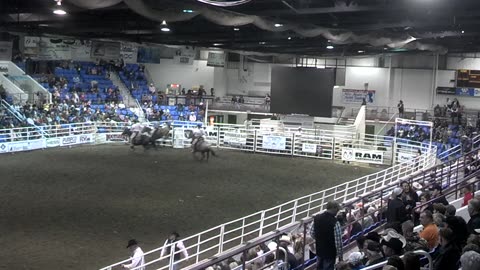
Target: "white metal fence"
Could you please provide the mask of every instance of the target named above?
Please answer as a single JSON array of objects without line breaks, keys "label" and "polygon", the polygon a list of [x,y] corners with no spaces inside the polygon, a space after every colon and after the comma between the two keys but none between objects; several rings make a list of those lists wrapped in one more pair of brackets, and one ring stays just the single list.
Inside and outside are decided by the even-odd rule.
[{"label": "white metal fence", "polygon": [[[342,202],[348,201],[367,193],[380,189],[420,170],[433,166],[436,160],[436,147],[421,146],[424,151],[414,161],[401,163],[376,173],[332,187],[226,223],[183,239],[190,257],[182,259],[184,265],[192,265],[247,241],[308,217],[322,210],[326,203],[331,200],[336,200]],[[284,134],[274,133],[237,127],[222,126],[209,129],[207,139],[220,148],[234,149],[272,154],[283,154],[330,159],[337,158],[336,153],[345,140],[340,138],[340,143],[336,142],[336,138],[314,130],[288,131]],[[43,136],[34,128],[23,128],[8,130],[0,130],[0,152],[6,152],[30,150],[48,147],[67,146],[85,143],[99,143],[116,140],[126,125],[119,123],[82,123],[56,126],[50,126],[42,127],[48,137]],[[164,258],[158,257],[163,246],[145,253],[148,269],[173,269],[173,256],[176,250],[171,248],[171,253]],[[384,147],[393,141],[380,137],[369,137],[362,141],[348,139],[352,146],[361,148],[374,147]],[[180,127],[172,129],[172,137],[174,141],[177,137],[187,144],[189,140],[185,135],[189,128]],[[128,259],[103,268],[102,270],[113,269],[129,261]],[[6,147],[7,151],[2,151],[2,145]],[[415,144],[409,146],[413,149]]]}]

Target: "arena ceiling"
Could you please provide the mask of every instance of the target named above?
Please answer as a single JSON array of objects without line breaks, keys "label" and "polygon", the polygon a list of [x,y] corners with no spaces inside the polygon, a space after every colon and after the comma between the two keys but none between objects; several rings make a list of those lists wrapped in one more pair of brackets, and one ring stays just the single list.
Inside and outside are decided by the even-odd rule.
[{"label": "arena ceiling", "polygon": [[[62,6],[68,14],[62,16],[54,14],[55,0],[2,0],[0,6],[0,31],[63,35],[92,39],[100,38],[138,42],[218,48],[269,53],[281,53],[303,55],[349,55],[378,54],[387,52],[422,51],[444,53],[480,52],[480,1],[474,0],[268,0],[62,0]],[[162,31],[164,19],[171,32]],[[222,7],[228,3],[240,5]]]}]

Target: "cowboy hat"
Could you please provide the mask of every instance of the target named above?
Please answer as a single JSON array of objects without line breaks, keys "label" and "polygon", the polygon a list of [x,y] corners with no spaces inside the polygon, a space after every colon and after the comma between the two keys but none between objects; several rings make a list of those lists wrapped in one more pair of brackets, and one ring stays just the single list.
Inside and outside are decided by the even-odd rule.
[{"label": "cowboy hat", "polygon": [[131,246],[138,245],[138,242],[134,239],[130,239],[132,240],[129,240],[127,245],[126,248],[129,248]]}]

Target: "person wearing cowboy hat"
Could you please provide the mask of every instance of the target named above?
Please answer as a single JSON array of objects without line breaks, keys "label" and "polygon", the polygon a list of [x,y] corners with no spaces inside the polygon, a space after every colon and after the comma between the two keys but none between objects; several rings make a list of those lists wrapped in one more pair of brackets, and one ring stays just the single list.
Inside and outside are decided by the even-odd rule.
[{"label": "person wearing cowboy hat", "polygon": [[[172,232],[169,236],[169,237],[165,242],[160,254],[160,258],[162,258],[166,255],[171,256],[169,255],[173,253],[173,257],[174,264],[172,270],[176,270],[180,268],[180,265],[178,261],[181,260],[181,256],[183,255],[184,259],[188,259],[188,253],[182,240],[180,240],[180,235],[176,232]],[[172,252],[172,246],[174,250]]]},{"label": "person wearing cowboy hat", "polygon": [[391,198],[388,203],[387,208],[386,216],[387,218],[387,223],[392,224],[396,224],[400,231],[400,224],[408,219],[408,214],[406,210],[405,206],[401,198],[401,197],[403,193],[403,189],[401,187],[397,187],[392,191],[392,195]]},{"label": "person wearing cowboy hat", "polygon": [[[129,269],[135,268],[141,266],[145,264],[144,255],[142,249],[138,246],[138,242],[134,239],[130,239],[132,240],[129,240],[126,248],[128,248],[132,254],[131,260],[131,264],[121,264],[122,268]],[[140,268],[136,268],[139,270],[145,270],[145,266]]]},{"label": "person wearing cowboy hat", "polygon": [[401,255],[404,247],[406,246],[406,241],[404,237],[398,233],[393,229],[385,229],[384,234],[380,243],[382,246],[385,257],[389,257],[397,255]]}]

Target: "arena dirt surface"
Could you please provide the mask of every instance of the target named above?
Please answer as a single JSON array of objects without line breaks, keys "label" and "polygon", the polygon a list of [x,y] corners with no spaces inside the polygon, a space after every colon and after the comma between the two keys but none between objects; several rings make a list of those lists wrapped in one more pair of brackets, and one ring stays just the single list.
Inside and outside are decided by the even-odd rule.
[{"label": "arena dirt surface", "polygon": [[283,157],[224,150],[218,150],[219,157],[211,159],[209,163],[201,163],[193,160],[188,150],[182,150],[167,148],[145,152],[140,149],[132,153],[126,145],[79,146],[71,149],[52,149],[21,153],[0,155],[0,247],[0,269],[65,269],[94,270],[130,256],[124,247],[129,239],[136,237],[145,251],[161,245],[170,231],[175,230],[184,236],[194,234],[211,227],[313,192],[374,172],[379,169],[352,166],[314,159]]}]

